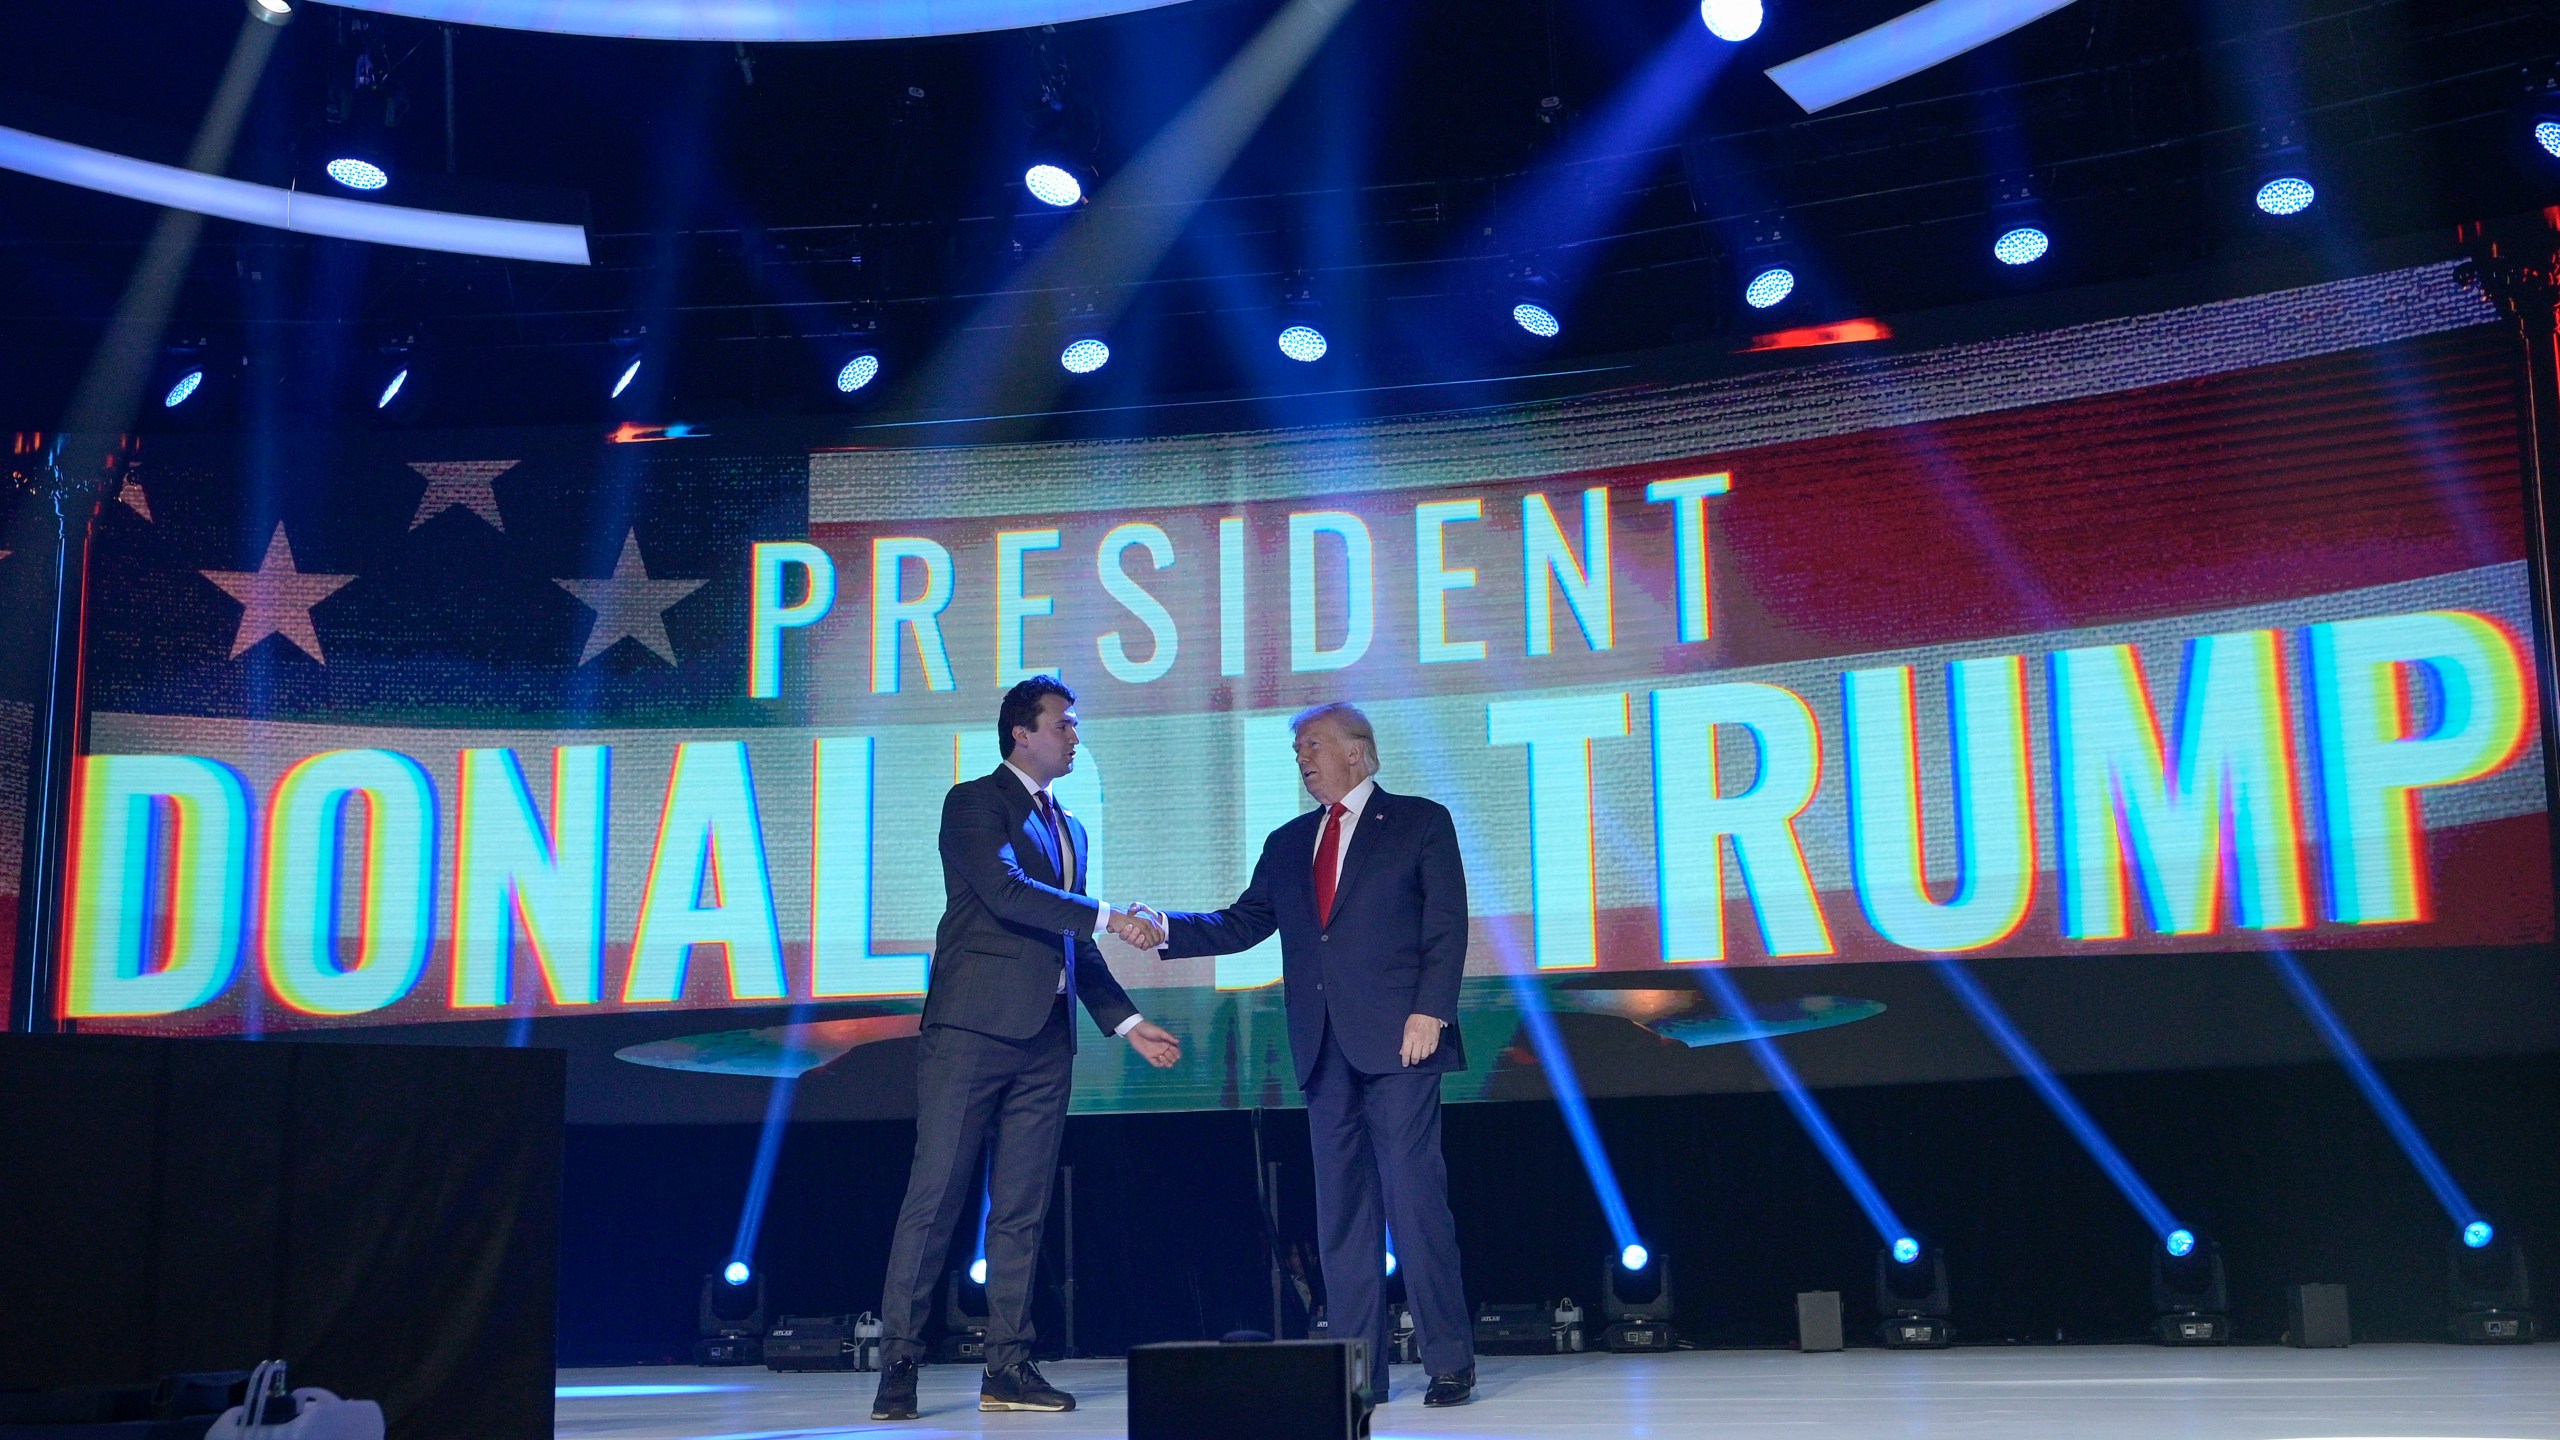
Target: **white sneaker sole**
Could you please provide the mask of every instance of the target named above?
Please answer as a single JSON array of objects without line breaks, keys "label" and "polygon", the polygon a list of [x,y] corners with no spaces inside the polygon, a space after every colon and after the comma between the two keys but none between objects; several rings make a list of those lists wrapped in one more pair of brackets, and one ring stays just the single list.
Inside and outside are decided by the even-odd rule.
[{"label": "white sneaker sole", "polygon": [[1063,1413],[1074,1409],[1072,1403],[1065,1405],[1051,1405],[1021,1402],[1008,1402],[988,1400],[982,1397],[979,1408],[981,1412],[1018,1412]]}]

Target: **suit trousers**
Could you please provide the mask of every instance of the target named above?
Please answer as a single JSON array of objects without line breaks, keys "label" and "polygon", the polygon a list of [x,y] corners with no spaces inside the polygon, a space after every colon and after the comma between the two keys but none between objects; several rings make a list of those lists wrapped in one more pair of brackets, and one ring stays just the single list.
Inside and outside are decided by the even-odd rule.
[{"label": "suit trousers", "polygon": [[1441,1146],[1441,1074],[1406,1070],[1373,1076],[1353,1068],[1342,1054],[1328,1023],[1305,1092],[1308,1105],[1321,1260],[1334,1338],[1367,1337],[1376,1392],[1383,1398],[1387,1334],[1384,1263],[1386,1232],[1391,1231],[1424,1366],[1435,1376],[1473,1364],[1472,1323],[1463,1295],[1454,1219],[1447,1203],[1447,1169]]},{"label": "suit trousers", "polygon": [[918,1128],[911,1175],[892,1244],[882,1307],[884,1361],[923,1357],[922,1335],[956,1228],[976,1193],[982,1143],[991,1149],[986,1247],[989,1322],[984,1360],[990,1371],[1029,1359],[1034,1337],[1030,1299],[1071,1088],[1073,1055],[1070,1002],[1062,995],[1042,1031],[1018,1042],[949,1025],[930,1025],[922,1031],[918,1067]]}]

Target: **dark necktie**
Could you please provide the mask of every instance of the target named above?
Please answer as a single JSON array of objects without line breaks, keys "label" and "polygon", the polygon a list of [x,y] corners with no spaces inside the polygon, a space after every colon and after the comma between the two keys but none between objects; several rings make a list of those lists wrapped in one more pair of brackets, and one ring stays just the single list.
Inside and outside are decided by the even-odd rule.
[{"label": "dark necktie", "polygon": [[1034,792],[1035,807],[1048,834],[1052,861],[1057,866],[1063,888],[1072,888],[1071,867],[1067,857],[1067,839],[1050,795],[1045,791]]},{"label": "dark necktie", "polygon": [[1348,810],[1338,802],[1328,806],[1315,858],[1315,896],[1320,925],[1328,923],[1336,892],[1341,818]]}]

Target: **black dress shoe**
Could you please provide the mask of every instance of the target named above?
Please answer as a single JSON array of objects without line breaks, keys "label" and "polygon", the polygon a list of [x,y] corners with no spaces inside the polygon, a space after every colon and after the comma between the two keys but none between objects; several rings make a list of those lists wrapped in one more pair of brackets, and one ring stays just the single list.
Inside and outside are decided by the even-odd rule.
[{"label": "black dress shoe", "polygon": [[902,1359],[890,1363],[883,1368],[871,1416],[875,1421],[918,1419],[918,1364],[913,1359]]},{"label": "black dress shoe", "polygon": [[1467,1403],[1471,1400],[1476,1378],[1475,1366],[1469,1365],[1463,1369],[1433,1376],[1424,1398],[1425,1406],[1453,1406]]},{"label": "black dress shoe", "polygon": [[982,1381],[980,1409],[987,1412],[1006,1411],[1063,1412],[1074,1410],[1076,1402],[1073,1396],[1049,1384],[1030,1361],[1023,1361],[1001,1369],[987,1371]]}]

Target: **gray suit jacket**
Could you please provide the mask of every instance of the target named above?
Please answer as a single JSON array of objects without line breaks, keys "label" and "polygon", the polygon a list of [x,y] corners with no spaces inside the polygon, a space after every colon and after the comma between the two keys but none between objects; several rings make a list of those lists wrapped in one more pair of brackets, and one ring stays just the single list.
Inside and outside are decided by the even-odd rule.
[{"label": "gray suit jacket", "polygon": [[[939,841],[948,901],[937,932],[923,1021],[1014,1039],[1030,1038],[1048,1022],[1064,965],[1070,990],[1107,1035],[1136,1011],[1092,940],[1096,904],[1082,893],[1083,875],[1063,875],[1027,788],[1009,768],[1001,766],[986,776],[954,786],[946,796]],[[1079,872],[1090,845],[1082,826],[1061,808]]]}]

